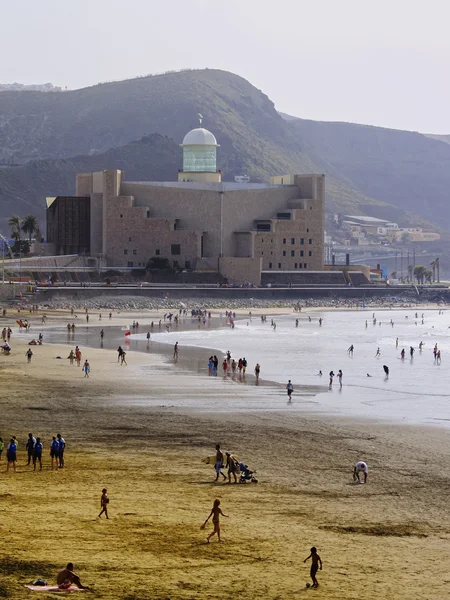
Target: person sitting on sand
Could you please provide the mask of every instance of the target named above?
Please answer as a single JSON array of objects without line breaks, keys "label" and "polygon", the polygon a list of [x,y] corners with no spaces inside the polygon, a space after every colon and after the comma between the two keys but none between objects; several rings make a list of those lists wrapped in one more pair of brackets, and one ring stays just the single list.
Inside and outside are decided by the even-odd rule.
[{"label": "person sitting on sand", "polygon": [[362,483],[361,482],[359,474],[362,472],[364,473],[364,483],[367,483],[368,468],[367,464],[363,461],[358,461],[354,468],[353,475],[353,477],[354,481],[358,481],[358,483]]},{"label": "person sitting on sand", "polygon": [[310,575],[313,582],[313,588],[317,588],[319,585],[316,578],[316,574],[320,564],[320,570],[322,570],[322,562],[320,556],[318,555],[316,547],[312,547],[310,550],[310,554],[304,561],[304,563],[311,558],[312,562],[310,570]]},{"label": "person sitting on sand", "polygon": [[101,503],[101,510],[98,516],[100,518],[103,513],[105,513],[106,519],[109,519],[107,508],[108,508],[109,500],[107,493],[107,488],[103,488],[102,490]]},{"label": "person sitting on sand", "polygon": [[206,541],[209,543],[211,537],[217,534],[218,538],[218,542],[221,542],[220,533],[220,515],[225,517],[229,516],[223,513],[220,507],[220,500],[216,499],[213,504],[212,509],[208,517],[202,526],[202,529],[204,529],[211,516],[214,527],[213,531],[207,536]]},{"label": "person sitting on sand", "polygon": [[73,563],[69,562],[66,568],[59,572],[57,576],[57,584],[60,589],[68,589],[72,584],[76,585],[79,589],[85,589],[85,586],[82,585],[79,576],[73,572],[74,567]]}]

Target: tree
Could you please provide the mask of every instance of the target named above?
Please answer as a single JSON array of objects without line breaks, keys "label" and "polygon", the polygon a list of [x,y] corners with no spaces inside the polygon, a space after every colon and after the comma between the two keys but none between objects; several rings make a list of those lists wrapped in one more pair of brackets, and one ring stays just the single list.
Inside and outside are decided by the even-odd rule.
[{"label": "tree", "polygon": [[415,267],[413,272],[415,277],[417,280],[418,284],[424,284],[425,274],[427,270],[426,267],[420,265]]},{"label": "tree", "polygon": [[390,276],[392,280],[393,279],[397,279],[397,272],[395,271],[393,271]]},{"label": "tree", "polygon": [[39,230],[38,221],[34,215],[30,214],[23,219],[22,224],[22,231],[28,234],[28,239],[31,244],[32,237],[35,232]]},{"label": "tree", "polygon": [[11,228],[11,235],[14,240],[19,241],[21,240],[21,224],[19,216],[11,216],[8,220],[8,224]]},{"label": "tree", "polygon": [[408,265],[408,281],[411,283],[413,283],[413,265]]},{"label": "tree", "polygon": [[430,284],[432,283],[433,275],[433,271],[426,268],[424,274],[426,282]]}]

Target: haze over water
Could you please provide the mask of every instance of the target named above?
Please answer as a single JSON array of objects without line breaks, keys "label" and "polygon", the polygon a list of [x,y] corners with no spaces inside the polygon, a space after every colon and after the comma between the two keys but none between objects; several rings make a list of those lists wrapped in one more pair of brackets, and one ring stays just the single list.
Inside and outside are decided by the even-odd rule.
[{"label": "haze over water", "polygon": [[[264,325],[258,317],[237,321],[234,329],[225,326],[219,329],[204,329],[153,334],[151,340],[173,344],[178,341],[182,352],[183,345],[218,349],[223,354],[229,349],[235,359],[246,356],[248,363],[247,373],[252,373],[257,361],[261,366],[261,379],[285,384],[290,378],[295,386],[321,385],[325,389],[314,398],[314,410],[344,416],[381,419],[412,424],[434,424],[450,427],[450,371],[447,364],[450,359],[450,312],[424,311],[420,307],[416,310],[376,311],[377,325],[372,324],[372,311],[340,311],[311,313],[312,323],[304,313],[275,317],[276,331],[271,328],[270,317]],[[332,391],[328,391],[328,374],[331,369],[336,374],[340,368],[344,371],[343,388],[340,392],[336,376]],[[441,351],[442,361],[440,365],[435,363],[432,350],[436,342]],[[387,365],[390,370],[390,377],[386,379],[382,365]],[[268,409],[274,409],[273,398],[267,396]],[[355,345],[353,357],[348,355],[347,350],[351,344]],[[415,348],[414,358],[410,360],[409,351],[410,345]],[[135,339],[145,338],[145,333],[130,336]],[[405,360],[401,360],[400,354],[402,347],[406,352]],[[304,401],[294,394],[294,404]],[[424,341],[423,351],[419,352],[419,341]],[[374,358],[379,346],[382,357]],[[319,316],[323,318],[322,328],[318,322]],[[395,345],[396,336],[399,340],[398,350]],[[205,350],[205,365],[209,354]],[[298,316],[299,328],[294,326]],[[323,373],[322,378],[317,375],[320,369]],[[424,313],[424,325],[421,317]]]}]

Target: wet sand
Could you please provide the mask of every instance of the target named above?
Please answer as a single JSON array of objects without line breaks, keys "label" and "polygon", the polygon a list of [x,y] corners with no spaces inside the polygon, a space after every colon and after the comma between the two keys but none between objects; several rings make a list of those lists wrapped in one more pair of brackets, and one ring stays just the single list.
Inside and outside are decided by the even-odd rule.
[{"label": "wet sand", "polygon": [[[450,465],[448,433],[440,428],[404,427],[365,421],[319,417],[311,411],[311,397],[295,399],[305,409],[291,414],[262,411],[219,412],[226,401],[238,395],[251,407],[260,394],[285,393],[277,388],[241,385],[199,374],[155,353],[128,352],[128,367],[118,367],[116,351],[88,349],[92,376],[86,381],[80,369],[67,363],[68,346],[58,345],[35,347],[31,365],[25,364],[26,336],[13,334],[11,357],[0,356],[3,393],[0,403],[0,434],[6,442],[12,434],[20,438],[18,472],[5,474],[5,452],[0,465],[0,526],[3,542],[0,552],[0,589],[17,599],[31,597],[22,585],[41,575],[52,582],[59,568],[72,560],[84,583],[94,588],[85,597],[138,599],[157,598],[252,598],[289,599],[313,594],[333,599],[423,598],[446,599],[450,584],[445,567],[450,563],[448,494],[450,490]],[[213,453],[217,441],[257,470],[258,484],[235,485],[213,484],[214,471],[200,459]],[[222,522],[223,544],[205,544],[201,527],[216,496],[221,499],[224,512],[231,516]],[[44,471],[35,473],[26,466],[24,447],[28,430],[44,438]],[[67,442],[66,469],[51,472],[48,453],[51,436],[60,430]],[[319,590],[306,589],[310,566],[302,564],[312,545],[316,545],[324,563]],[[369,461],[369,484],[357,485],[352,482],[351,469],[359,458]],[[111,521],[97,520],[101,488],[109,488]],[[192,400],[212,409],[199,411],[192,407]]]}]

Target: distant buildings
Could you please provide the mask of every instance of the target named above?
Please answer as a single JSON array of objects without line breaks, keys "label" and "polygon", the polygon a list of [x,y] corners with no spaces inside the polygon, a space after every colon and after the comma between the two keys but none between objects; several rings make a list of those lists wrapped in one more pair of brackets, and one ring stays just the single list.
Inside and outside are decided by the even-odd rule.
[{"label": "distant buildings", "polygon": [[358,216],[344,216],[341,222],[342,229],[349,232],[352,243],[363,245],[368,244],[372,241],[401,242],[406,242],[415,243],[436,241],[440,239],[440,233],[425,231],[419,227],[405,228],[399,227],[397,223],[390,222],[385,220],[372,217]]},{"label": "distant buildings", "polygon": [[277,273],[288,281],[295,279],[295,273],[307,271],[322,271],[324,267],[324,212],[325,176],[318,174],[299,175],[295,174],[272,177],[269,184],[251,184],[245,175],[233,183],[223,182],[216,165],[217,140],[211,132],[200,127],[187,133],[183,141],[183,168],[178,174],[178,181],[162,182],[127,182],[124,173],[118,170],[79,174],[76,179],[76,196],[47,198],[47,240],[56,254],[85,253],[102,257],[109,268],[144,269],[151,258],[155,264],[164,260],[173,269],[216,273],[237,284],[248,283],[260,285],[262,272]]}]

